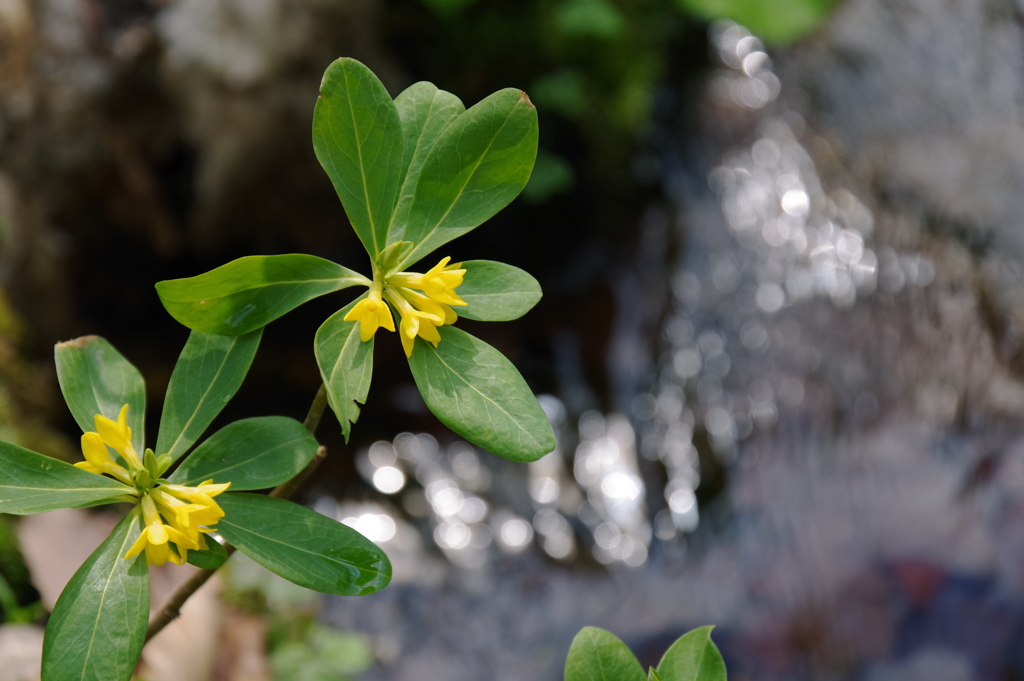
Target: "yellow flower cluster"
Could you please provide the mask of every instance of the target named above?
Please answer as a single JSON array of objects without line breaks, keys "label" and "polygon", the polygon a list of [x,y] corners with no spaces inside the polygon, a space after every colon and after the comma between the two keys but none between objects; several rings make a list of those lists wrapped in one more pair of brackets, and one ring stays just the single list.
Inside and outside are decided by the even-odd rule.
[{"label": "yellow flower cluster", "polygon": [[384,276],[382,281],[376,276],[365,298],[357,303],[345,316],[344,321],[360,321],[360,339],[365,342],[373,337],[379,327],[395,332],[394,320],[388,304],[392,305],[400,314],[399,334],[407,357],[412,355],[415,338],[419,336],[436,347],[441,339],[437,329],[446,324],[454,324],[458,317],[451,306],[463,306],[467,304],[456,294],[455,289],[462,284],[466,270],[461,268],[461,263],[449,264],[450,257],[446,257],[426,273],[398,272]]},{"label": "yellow flower cluster", "polygon": [[[225,513],[212,498],[227,489],[231,483],[214,484],[211,479],[195,487],[171,484],[159,478],[171,463],[170,457],[156,457],[149,449],[142,460],[131,443],[131,429],[127,424],[128,405],[123,405],[116,422],[99,414],[95,416],[96,432],[86,432],[82,437],[82,448],[86,461],[74,465],[96,474],[107,474],[132,487],[143,515],[144,529],[124,557],[131,558],[145,551],[148,564],[161,565],[169,561],[180,565],[187,561],[187,551],[206,549],[207,545],[204,537]],[[112,459],[109,449],[113,449],[127,463],[127,469]]]}]

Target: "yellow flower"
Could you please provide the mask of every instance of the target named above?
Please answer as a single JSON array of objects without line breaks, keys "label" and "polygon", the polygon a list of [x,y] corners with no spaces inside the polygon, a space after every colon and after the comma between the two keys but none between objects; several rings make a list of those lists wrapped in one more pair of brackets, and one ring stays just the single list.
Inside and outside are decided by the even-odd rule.
[{"label": "yellow flower", "polygon": [[458,318],[457,314],[449,305],[438,302],[420,293],[407,288],[400,288],[398,291],[402,297],[409,301],[417,310],[428,313],[442,320],[438,326],[446,324],[451,325],[455,323]]},{"label": "yellow flower", "polygon": [[368,296],[357,303],[344,317],[344,321],[360,321],[360,337],[363,342],[370,340],[380,326],[390,331],[395,331],[394,324],[390,309],[381,297],[381,285],[375,281],[371,286]]},{"label": "yellow flower", "polygon": [[[141,498],[141,505],[145,526],[138,538],[125,555],[125,559],[133,558],[145,550],[148,564],[160,566],[169,561],[181,565],[187,560],[187,548],[199,548],[188,537],[172,527],[165,525],[152,499],[148,495]],[[173,552],[168,544],[172,541],[177,545],[178,553]]]},{"label": "yellow flower", "polygon": [[98,433],[92,432],[83,433],[81,440],[82,451],[87,461],[76,463],[75,466],[97,474],[108,474],[127,485],[133,484],[128,471],[113,461],[110,456],[109,451]]},{"label": "yellow flower", "polygon": [[[163,483],[160,476],[167,466],[148,450],[146,457],[149,467],[141,462],[130,441],[131,429],[127,425],[127,405],[124,405],[116,422],[97,414],[95,420],[98,432],[87,432],[82,437],[82,448],[86,461],[74,465],[95,474],[109,474],[132,488],[128,492],[137,496],[145,526],[136,541],[125,555],[126,559],[134,557],[145,551],[148,564],[161,565],[167,562],[182,564],[187,560],[188,550],[206,550],[207,546],[204,536],[226,514],[212,498],[228,489],[231,483],[213,483],[212,478],[195,487]],[[112,460],[107,447],[113,448],[124,457],[131,470],[127,470]]]},{"label": "yellow flower", "polygon": [[406,356],[411,357],[417,335],[436,346],[442,340],[436,328],[444,324],[444,318],[440,315],[425,311],[415,309],[404,296],[392,289],[388,289],[385,293],[390,301],[396,308],[401,316],[399,333]]},{"label": "yellow flower", "polygon": [[206,516],[216,518],[211,522],[204,522],[200,524],[213,524],[218,519],[224,516],[224,512],[212,498],[222,493],[230,487],[231,482],[216,484],[210,479],[195,487],[172,484],[161,485],[158,489],[163,490],[173,497],[204,506],[212,516]]},{"label": "yellow flower", "polygon": [[161,514],[173,528],[185,535],[202,549],[206,549],[206,543],[202,534],[213,531],[208,526],[214,525],[224,514],[219,508],[213,509],[208,506],[182,501],[169,493],[164,489],[165,485],[152,490],[151,495]]},{"label": "yellow flower", "polygon": [[400,314],[399,334],[407,357],[411,356],[417,335],[437,347],[441,339],[438,327],[457,322],[458,316],[451,307],[468,305],[454,291],[462,284],[466,270],[458,263],[449,265],[450,257],[446,257],[426,273],[399,272],[384,276],[382,282],[380,272],[376,270],[368,295],[351,309],[343,319],[360,322],[360,339],[365,342],[373,337],[379,327],[383,327],[391,331],[395,330],[390,304]]},{"label": "yellow flower", "polygon": [[131,442],[131,429],[127,424],[128,403],[121,408],[116,422],[99,414],[95,416],[94,420],[96,428],[96,433],[103,443],[113,449],[125,459],[131,469],[135,470],[143,468],[142,463]]},{"label": "yellow flower", "polygon": [[419,289],[436,302],[447,305],[463,306],[467,304],[455,293],[455,289],[462,284],[466,270],[461,268],[461,262],[449,265],[450,257],[445,257],[434,267],[423,274],[408,272],[402,272],[391,275],[387,278],[387,282],[393,286]]}]

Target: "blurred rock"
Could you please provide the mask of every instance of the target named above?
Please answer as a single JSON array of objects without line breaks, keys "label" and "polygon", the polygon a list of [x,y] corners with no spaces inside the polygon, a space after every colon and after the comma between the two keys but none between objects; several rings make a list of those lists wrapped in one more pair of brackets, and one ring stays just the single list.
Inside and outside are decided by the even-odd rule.
[{"label": "blurred rock", "polygon": [[40,681],[40,665],[43,637],[43,629],[37,626],[8,624],[0,626],[0,681]]}]

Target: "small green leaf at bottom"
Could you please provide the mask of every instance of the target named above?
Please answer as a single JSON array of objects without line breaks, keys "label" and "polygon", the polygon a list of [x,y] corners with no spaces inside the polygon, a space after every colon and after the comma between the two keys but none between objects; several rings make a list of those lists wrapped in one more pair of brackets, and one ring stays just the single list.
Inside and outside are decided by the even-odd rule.
[{"label": "small green leaf at bottom", "polygon": [[458,328],[444,326],[439,329],[441,340],[436,348],[418,337],[409,362],[416,384],[428,407],[445,425],[471,442],[509,460],[520,462],[534,461],[554,450],[556,442],[552,426],[523,378],[509,360],[494,348]]},{"label": "small green leaf at bottom", "polygon": [[637,659],[623,642],[608,631],[594,627],[585,627],[574,638],[567,657],[564,677],[565,681],[648,681]]},{"label": "small green leaf at bottom", "polygon": [[226,515],[219,520],[216,528],[221,536],[240,551],[276,574],[301,586],[325,593],[350,596],[370,594],[384,588],[391,579],[391,566],[385,553],[354,529],[292,502],[260,495],[227,493],[216,498]]},{"label": "small green leaf at bottom", "polygon": [[727,673],[725,665],[720,653],[710,637],[714,626],[704,626],[689,632],[681,637],[667,650],[659,664],[657,670],[663,681],[726,681]]},{"label": "small green leaf at bottom", "polygon": [[661,677],[658,673],[655,668],[651,667],[649,670],[649,675],[648,681],[663,681]]},{"label": "small green leaf at bottom", "polygon": [[141,532],[140,513],[134,509],[78,570],[57,600],[45,632],[42,659],[42,678],[48,681],[81,681],[85,679],[108,681],[127,681],[133,674],[144,643],[149,614],[149,575],[145,555],[141,554],[126,561],[123,557]]}]

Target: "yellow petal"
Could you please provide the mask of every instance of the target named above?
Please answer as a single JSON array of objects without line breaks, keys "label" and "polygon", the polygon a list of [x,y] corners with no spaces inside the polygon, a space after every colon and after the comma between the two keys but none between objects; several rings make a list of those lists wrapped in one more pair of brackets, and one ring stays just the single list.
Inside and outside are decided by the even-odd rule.
[{"label": "yellow petal", "polygon": [[159,566],[167,562],[171,555],[171,551],[168,544],[166,542],[157,544],[150,543],[146,547],[146,552],[147,560],[150,565]]},{"label": "yellow petal", "polygon": [[95,474],[102,474],[104,470],[86,461],[87,462],[83,462],[75,463],[74,466]]},{"label": "yellow petal", "polygon": [[107,447],[104,444],[99,434],[95,432],[85,432],[81,438],[81,444],[83,455],[89,463],[96,467],[101,467],[106,463],[112,463]]},{"label": "yellow petal", "polygon": [[159,545],[166,544],[169,538],[168,527],[161,522],[157,522],[152,524],[147,525],[148,535],[149,539],[148,540],[151,545]]},{"label": "yellow petal", "polygon": [[411,357],[412,352],[414,347],[415,339],[415,334],[410,338],[404,333],[399,335],[400,336],[405,354],[406,354],[407,358]]},{"label": "yellow petal", "polygon": [[394,324],[390,310],[385,302],[372,293],[359,302],[343,317],[343,321],[360,321],[360,337],[363,342],[370,340],[378,328],[383,327],[388,330],[394,331]]},{"label": "yellow petal", "polygon": [[135,542],[125,555],[125,559],[132,558],[141,553],[148,543],[148,528],[144,528]]},{"label": "yellow petal", "polygon": [[220,483],[213,483],[212,478],[200,484],[199,491],[211,497],[216,496],[227,490],[230,486],[232,482]]},{"label": "yellow petal", "polygon": [[418,334],[421,337],[431,343],[436,347],[439,342],[440,342],[441,338],[437,329],[438,327],[429,323],[423,323],[425,324],[420,324]]},{"label": "yellow petal", "polygon": [[95,416],[96,431],[104,443],[117,451],[123,455],[123,450],[128,446],[131,436],[131,429],[127,426],[126,422],[122,423],[120,420],[122,415],[126,416],[126,411],[124,407],[119,416],[119,421],[115,422],[99,414]]}]

